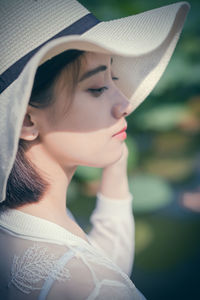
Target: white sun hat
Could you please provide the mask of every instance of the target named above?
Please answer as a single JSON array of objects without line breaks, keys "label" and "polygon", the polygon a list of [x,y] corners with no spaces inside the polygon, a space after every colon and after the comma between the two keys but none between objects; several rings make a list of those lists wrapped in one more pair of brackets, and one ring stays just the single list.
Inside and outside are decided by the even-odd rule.
[{"label": "white sun hat", "polygon": [[15,160],[21,128],[38,66],[60,53],[70,49],[98,52],[112,55],[113,60],[112,67],[114,74],[119,75],[117,85],[132,103],[134,111],[140,105],[152,90],[162,75],[172,55],[180,35],[187,14],[190,6],[187,2],[179,2],[138,14],[106,22],[100,21],[76,0],[0,0],[0,32],[1,48],[0,71],[0,178],[0,202],[4,201],[6,196],[6,183]]}]

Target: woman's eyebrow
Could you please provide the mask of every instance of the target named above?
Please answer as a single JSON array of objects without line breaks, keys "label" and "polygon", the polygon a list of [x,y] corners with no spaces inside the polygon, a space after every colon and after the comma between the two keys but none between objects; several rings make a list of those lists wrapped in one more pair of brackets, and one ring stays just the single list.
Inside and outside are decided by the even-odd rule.
[{"label": "woman's eyebrow", "polygon": [[[79,81],[79,82],[84,80],[94,75],[99,72],[104,71],[108,68],[106,67],[108,66],[103,65],[99,66],[96,68],[88,71],[82,75]],[[110,63],[111,61],[111,65],[113,61],[112,57]]]},{"label": "woman's eyebrow", "polygon": [[105,71],[107,68],[107,66],[105,65],[101,65],[99,66],[94,69],[92,69],[83,74],[80,79],[79,82],[84,80],[94,75],[99,72]]}]

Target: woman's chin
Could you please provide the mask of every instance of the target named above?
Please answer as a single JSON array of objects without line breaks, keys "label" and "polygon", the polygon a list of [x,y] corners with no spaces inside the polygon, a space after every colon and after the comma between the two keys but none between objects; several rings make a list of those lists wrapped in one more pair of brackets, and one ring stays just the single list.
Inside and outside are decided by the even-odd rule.
[{"label": "woman's chin", "polygon": [[117,162],[121,158],[123,153],[123,149],[121,149],[121,151],[116,152],[118,153],[112,153],[108,156],[101,160],[98,160],[97,165],[96,163],[96,167],[100,168],[104,168]]}]

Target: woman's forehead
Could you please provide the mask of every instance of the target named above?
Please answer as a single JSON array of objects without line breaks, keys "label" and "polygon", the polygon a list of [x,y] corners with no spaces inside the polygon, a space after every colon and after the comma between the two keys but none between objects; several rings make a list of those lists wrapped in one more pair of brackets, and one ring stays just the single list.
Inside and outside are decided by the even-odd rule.
[{"label": "woman's forehead", "polygon": [[83,64],[83,68],[87,68],[94,67],[97,65],[102,64],[109,66],[111,62],[111,55],[109,54],[105,54],[93,52],[86,52],[85,54],[86,62],[87,63]]}]

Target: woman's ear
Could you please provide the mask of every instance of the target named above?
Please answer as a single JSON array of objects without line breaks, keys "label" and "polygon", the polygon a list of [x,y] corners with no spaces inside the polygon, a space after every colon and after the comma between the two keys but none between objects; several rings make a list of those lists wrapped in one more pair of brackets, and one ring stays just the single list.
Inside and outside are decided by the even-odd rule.
[{"label": "woman's ear", "polygon": [[38,137],[39,133],[39,132],[37,128],[36,124],[33,119],[32,116],[31,112],[27,109],[26,115],[25,115],[21,131],[20,138],[28,141],[32,141],[36,139]]}]

